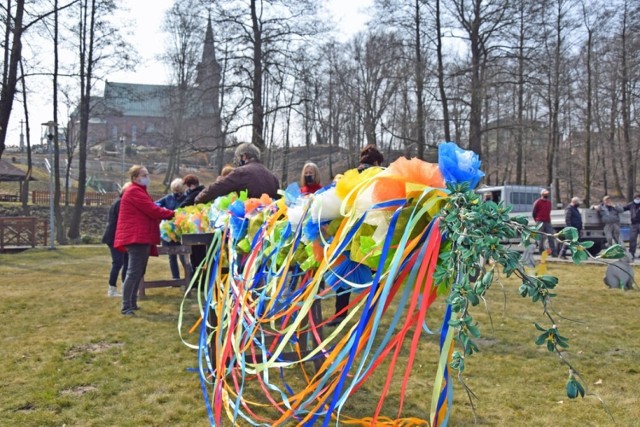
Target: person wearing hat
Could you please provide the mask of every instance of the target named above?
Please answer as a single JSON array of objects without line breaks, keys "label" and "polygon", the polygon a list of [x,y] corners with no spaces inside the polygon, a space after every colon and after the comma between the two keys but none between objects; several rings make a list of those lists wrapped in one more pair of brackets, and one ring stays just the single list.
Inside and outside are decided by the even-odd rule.
[{"label": "person wearing hat", "polygon": [[[577,229],[579,234],[582,229],[583,225],[581,213],[578,209],[581,203],[581,199],[577,197],[573,197],[570,204],[566,207],[565,212],[565,225],[568,227],[573,227]],[[567,246],[563,244],[559,254],[559,258],[565,259]]]},{"label": "person wearing hat", "polygon": [[635,259],[635,250],[636,252],[638,234],[640,229],[640,193],[635,195],[635,196],[632,202],[623,207],[623,211],[629,211],[630,213],[631,223],[629,245],[629,251],[633,259]]},{"label": "person wearing hat", "polygon": [[607,195],[605,195],[602,200],[601,204],[595,207],[595,210],[598,211],[600,218],[604,225],[604,231],[607,243],[607,247],[610,247],[613,243],[620,244],[622,243],[620,236],[620,218],[619,214],[623,212],[623,207],[618,205],[613,205],[611,198]]},{"label": "person wearing hat", "polygon": [[539,246],[539,252],[541,253],[546,249],[544,244],[545,238],[548,240],[549,247],[551,250],[551,256],[557,257],[558,253],[555,243],[555,239],[551,235],[555,233],[555,232],[551,224],[551,220],[550,215],[552,206],[549,198],[550,192],[546,189],[542,189],[540,193],[541,197],[534,202],[532,211],[532,215],[538,226],[541,233],[545,233],[548,235],[542,234],[540,235]]}]

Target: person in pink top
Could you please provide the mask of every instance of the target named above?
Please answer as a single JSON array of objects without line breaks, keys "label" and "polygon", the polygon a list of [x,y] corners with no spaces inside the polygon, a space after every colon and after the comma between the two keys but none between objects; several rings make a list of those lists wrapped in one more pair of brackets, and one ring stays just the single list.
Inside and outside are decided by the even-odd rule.
[{"label": "person in pink top", "polygon": [[[551,224],[551,220],[550,215],[552,206],[549,197],[550,193],[547,189],[543,189],[540,193],[541,197],[534,202],[533,206],[532,215],[538,226],[541,232],[549,234],[554,234],[555,232]],[[548,240],[549,247],[551,250],[551,256],[556,257],[558,256],[558,252],[556,246],[554,238],[550,236],[540,235],[539,242],[539,252],[542,253],[545,249],[545,244],[544,246],[545,238]]]},{"label": "person in pink top", "polygon": [[131,184],[123,194],[121,199],[114,243],[114,249],[128,252],[128,265],[122,293],[122,306],[121,313],[126,316],[133,316],[138,308],[137,303],[137,296],[139,283],[145,272],[148,260],[150,255],[158,256],[157,247],[160,242],[160,234],[159,225],[161,220],[174,218],[174,211],[156,205],[147,191],[150,180],[147,169],[143,166],[133,165],[129,171]]}]

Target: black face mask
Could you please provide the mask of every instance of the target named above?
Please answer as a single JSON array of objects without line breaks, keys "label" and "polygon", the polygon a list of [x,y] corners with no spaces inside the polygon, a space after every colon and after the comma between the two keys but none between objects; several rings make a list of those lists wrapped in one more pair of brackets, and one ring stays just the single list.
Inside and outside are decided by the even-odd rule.
[{"label": "black face mask", "polygon": [[314,178],[313,175],[304,175],[304,180],[305,184],[312,184],[314,182]]},{"label": "black face mask", "polygon": [[543,199],[547,199],[550,197],[547,195],[543,195],[542,197]]}]

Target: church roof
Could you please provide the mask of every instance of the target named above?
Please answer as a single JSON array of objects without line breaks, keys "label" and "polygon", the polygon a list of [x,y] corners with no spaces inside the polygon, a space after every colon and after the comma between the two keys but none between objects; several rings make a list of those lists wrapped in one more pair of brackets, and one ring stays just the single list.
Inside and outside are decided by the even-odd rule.
[{"label": "church roof", "polygon": [[102,101],[104,109],[119,115],[128,116],[166,117],[171,97],[172,87],[167,85],[156,85],[106,82]]}]

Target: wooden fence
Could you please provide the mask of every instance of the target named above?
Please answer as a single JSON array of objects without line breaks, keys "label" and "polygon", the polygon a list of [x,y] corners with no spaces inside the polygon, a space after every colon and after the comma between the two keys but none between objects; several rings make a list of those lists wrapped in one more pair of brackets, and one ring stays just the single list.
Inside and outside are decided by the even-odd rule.
[{"label": "wooden fence", "polygon": [[[39,242],[43,242],[43,245],[47,246],[47,221],[45,220],[33,217],[0,217],[0,252],[2,252],[7,248],[14,248],[35,247]],[[37,226],[41,223],[41,229]]]},{"label": "wooden fence", "polygon": [[[85,206],[110,206],[117,197],[118,193],[116,192],[101,193],[95,192],[86,192],[84,202]],[[37,205],[49,205],[49,192],[45,191],[32,191],[31,203]],[[77,192],[69,192],[69,204],[71,205],[75,204],[77,196]],[[151,194],[152,200],[159,200],[163,195]],[[61,204],[63,204],[65,199],[65,193],[62,191],[60,198]]]}]

